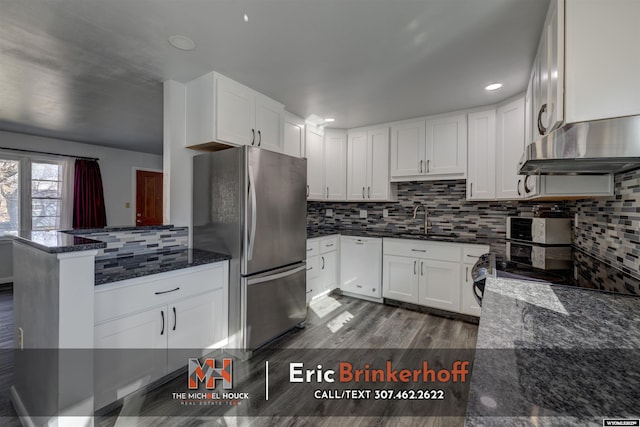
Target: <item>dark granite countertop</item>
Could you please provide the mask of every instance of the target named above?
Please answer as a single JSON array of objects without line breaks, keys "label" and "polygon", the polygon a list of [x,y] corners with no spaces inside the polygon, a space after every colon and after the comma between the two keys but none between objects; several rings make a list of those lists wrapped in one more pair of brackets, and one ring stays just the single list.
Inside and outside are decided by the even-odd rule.
[{"label": "dark granite countertop", "polygon": [[8,232],[5,235],[25,244],[39,249],[48,253],[59,253],[100,249],[106,247],[106,242],[101,242],[96,240],[78,236],[74,236],[60,231],[50,230],[52,231],[30,231]]},{"label": "dark granite countertop", "polygon": [[487,237],[471,235],[463,235],[452,233],[431,233],[427,235],[420,233],[404,233],[396,231],[387,231],[360,229],[356,230],[352,229],[319,229],[307,229],[307,238],[314,238],[337,234],[348,236],[390,238],[409,239],[438,242],[442,242],[466,244],[491,245],[491,244],[503,242],[503,240]]},{"label": "dark granite countertop", "polygon": [[640,298],[566,286],[551,285],[501,278],[487,278],[468,399],[466,426],[500,426],[507,425],[530,426],[582,426],[587,425],[602,426],[605,418],[640,420]]},{"label": "dark granite countertop", "polygon": [[95,285],[99,285],[139,277],[186,268],[206,264],[223,261],[231,259],[229,255],[195,249],[183,249],[155,253],[101,260],[96,261],[95,266]]},{"label": "dark granite countertop", "polygon": [[99,233],[103,233],[123,231],[130,231],[161,230],[169,230],[177,227],[173,225],[150,225],[146,226],[110,226],[99,228],[87,228],[64,230],[59,231],[69,234],[76,235],[81,235]]}]

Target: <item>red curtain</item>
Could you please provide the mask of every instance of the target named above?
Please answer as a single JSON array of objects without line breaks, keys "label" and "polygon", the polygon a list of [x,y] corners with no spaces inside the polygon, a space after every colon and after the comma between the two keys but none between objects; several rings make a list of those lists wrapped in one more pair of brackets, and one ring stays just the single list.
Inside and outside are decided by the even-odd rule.
[{"label": "red curtain", "polygon": [[92,160],[76,159],[75,164],[74,187],[73,224],[73,228],[97,228],[106,226],[106,214],[104,202],[103,188],[99,165],[96,161]]}]

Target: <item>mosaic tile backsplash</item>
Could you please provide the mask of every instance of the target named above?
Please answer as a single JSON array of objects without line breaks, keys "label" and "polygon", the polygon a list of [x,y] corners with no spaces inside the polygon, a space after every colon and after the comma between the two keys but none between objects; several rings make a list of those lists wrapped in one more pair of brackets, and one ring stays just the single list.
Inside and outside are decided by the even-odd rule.
[{"label": "mosaic tile backsplash", "polygon": [[[322,228],[343,229],[352,231],[371,230],[397,233],[424,232],[424,213],[420,208],[416,220],[412,219],[415,206],[422,204],[427,207],[431,234],[439,234],[454,233],[465,239],[477,237],[496,239],[496,243],[492,245],[492,250],[503,254],[505,249],[504,240],[506,236],[506,217],[524,214],[531,214],[533,207],[538,205],[549,208],[555,205],[566,211],[568,215],[573,216],[574,210],[574,202],[535,202],[493,201],[489,202],[467,201],[465,180],[450,180],[446,181],[416,182],[398,183],[398,201],[386,203],[351,203],[309,202],[307,210],[307,223],[310,228],[318,227]],[[360,210],[367,210],[367,219],[360,218]],[[333,217],[326,217],[326,209],[333,209]],[[388,218],[383,218],[383,209],[389,209]]]},{"label": "mosaic tile backsplash", "polygon": [[85,237],[104,242],[107,244],[106,248],[99,250],[95,260],[100,260],[145,254],[169,250],[179,249],[188,247],[188,227],[174,227],[172,228],[164,228],[156,230],[150,229],[143,229],[93,232],[85,234],[75,234]]},{"label": "mosaic tile backsplash", "polygon": [[604,260],[621,269],[628,274],[640,278],[640,169],[615,175],[615,195],[611,197],[577,201],[575,209],[578,215],[578,220],[574,230],[574,244],[593,255]]}]

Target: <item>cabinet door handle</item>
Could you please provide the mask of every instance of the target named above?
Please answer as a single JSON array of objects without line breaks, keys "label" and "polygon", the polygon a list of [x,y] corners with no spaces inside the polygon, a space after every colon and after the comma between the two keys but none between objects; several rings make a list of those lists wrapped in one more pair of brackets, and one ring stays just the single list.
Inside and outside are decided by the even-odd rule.
[{"label": "cabinet door handle", "polygon": [[161,310],[161,316],[162,326],[161,335],[165,334],[164,333],[165,325],[164,312],[165,311]]},{"label": "cabinet door handle", "polygon": [[469,268],[467,265],[466,270],[466,280],[468,283],[469,279],[468,275],[469,269]]},{"label": "cabinet door handle", "polygon": [[420,160],[419,164],[420,174],[424,173],[423,172],[423,170],[422,163],[423,165],[423,160]]},{"label": "cabinet door handle", "polygon": [[261,143],[261,132],[262,131],[258,130],[258,141],[257,146],[260,147]]},{"label": "cabinet door handle", "polygon": [[423,265],[424,267],[424,262],[421,261],[421,267],[420,265],[421,275],[424,276]]},{"label": "cabinet door handle", "polygon": [[530,176],[531,175],[527,175],[524,181],[523,185],[525,194],[529,194],[527,193],[531,192],[531,189],[527,187],[527,183]]},{"label": "cabinet door handle", "polygon": [[517,184],[517,192],[518,196],[521,196],[522,195],[520,189],[520,185],[522,180],[520,179],[518,179]]},{"label": "cabinet door handle", "polygon": [[371,198],[370,191],[370,187],[367,187],[367,192],[369,200]]},{"label": "cabinet door handle", "polygon": [[326,196],[328,200],[329,197],[329,188],[327,185],[326,192]]},{"label": "cabinet door handle", "polygon": [[177,322],[177,315],[175,305],[173,308],[174,320],[174,324],[172,329],[175,331],[176,330]]},{"label": "cabinet door handle", "polygon": [[417,260],[414,260],[414,264],[413,268],[414,266],[413,271],[414,275],[417,274],[416,270],[417,264]]},{"label": "cabinet door handle", "polygon": [[540,135],[545,135],[547,131],[547,130],[542,123],[542,115],[547,109],[547,105],[546,103],[542,105],[538,114],[537,121],[537,125]]},{"label": "cabinet door handle", "polygon": [[362,190],[362,197],[364,200],[365,196],[365,188],[363,185]]},{"label": "cabinet door handle", "polygon": [[255,142],[255,130],[253,129],[251,129],[252,133],[252,138],[251,145],[253,146]]},{"label": "cabinet door handle", "polygon": [[426,252],[426,250],[420,249],[413,249],[412,247],[411,251],[416,252]]},{"label": "cabinet door handle", "polygon": [[308,184],[306,186],[306,196],[308,199],[310,192],[310,188]]},{"label": "cabinet door handle", "polygon": [[181,288],[180,287],[176,287],[176,288],[171,290],[165,291],[163,291],[155,292],[155,295],[159,295],[173,292],[177,291]]},{"label": "cabinet door handle", "polygon": [[321,269],[324,270],[325,266],[325,258],[323,257],[321,257],[322,261],[322,265]]},{"label": "cabinet door handle", "polygon": [[427,160],[426,163],[426,173],[429,173],[430,171],[430,160]]},{"label": "cabinet door handle", "polygon": [[473,184],[471,181],[470,186],[470,197],[474,196],[473,195]]}]

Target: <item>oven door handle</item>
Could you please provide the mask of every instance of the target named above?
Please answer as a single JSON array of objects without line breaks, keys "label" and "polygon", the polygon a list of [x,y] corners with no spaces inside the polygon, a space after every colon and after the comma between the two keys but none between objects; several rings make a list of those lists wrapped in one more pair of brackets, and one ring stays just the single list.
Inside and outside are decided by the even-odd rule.
[{"label": "oven door handle", "polygon": [[[474,296],[479,306],[482,306],[483,291],[480,290],[477,284],[479,282],[473,282],[473,290]],[[479,291],[480,293],[480,294],[478,293]]]}]

